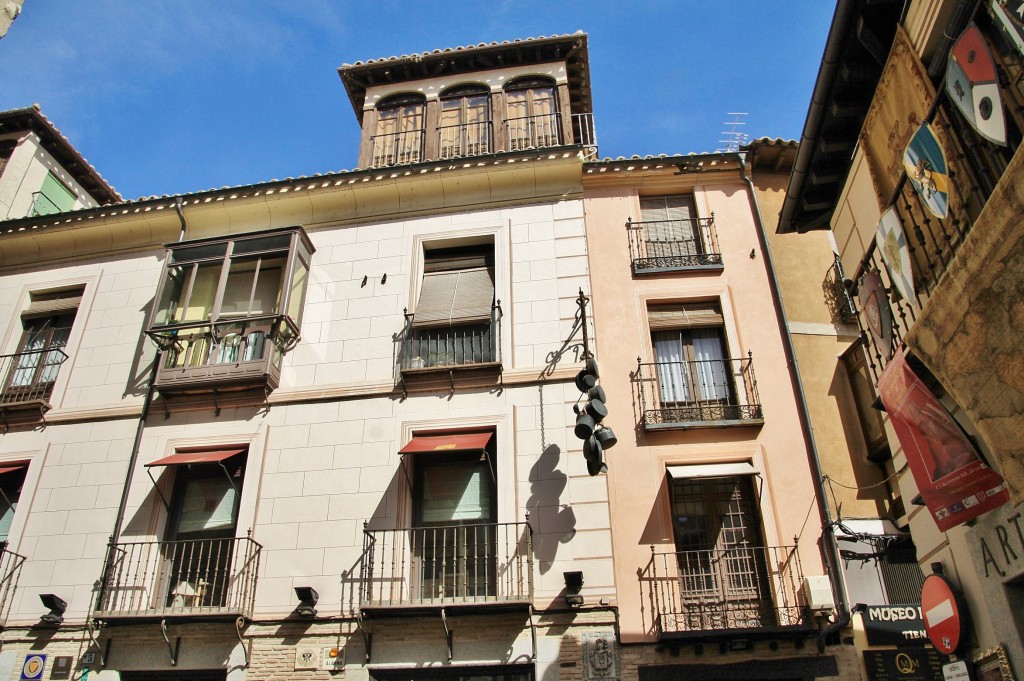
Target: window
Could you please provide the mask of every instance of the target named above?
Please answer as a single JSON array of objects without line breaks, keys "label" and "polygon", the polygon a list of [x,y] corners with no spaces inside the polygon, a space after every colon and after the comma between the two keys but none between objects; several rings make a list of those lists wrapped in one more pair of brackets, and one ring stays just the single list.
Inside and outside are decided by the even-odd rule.
[{"label": "window", "polygon": [[[688,477],[696,467],[680,466],[670,468],[670,494],[674,535],[678,558],[684,608],[688,611],[711,607],[698,614],[707,628],[730,628],[771,624],[771,602],[764,545],[752,474],[715,477]],[[748,464],[731,464],[726,467],[744,467],[752,469]]]},{"label": "window", "polygon": [[498,362],[497,325],[500,316],[495,301],[493,245],[427,250],[424,255],[424,272],[421,289],[403,350],[402,369],[446,368]]},{"label": "window", "polygon": [[727,353],[722,329],[723,319],[718,304],[710,303],[683,303],[653,306],[648,310],[661,400],[666,405],[685,404],[710,401],[728,402],[733,394],[731,372],[726,359]]},{"label": "window", "polygon": [[640,197],[640,220],[634,222],[631,217],[626,226],[629,238],[629,245],[634,274],[699,268],[721,269],[722,257],[719,251],[713,217],[698,218],[694,198],[690,193],[678,195],[646,196]]},{"label": "window", "polygon": [[561,130],[555,85],[549,78],[531,77],[516,80],[507,85],[505,93],[509,142],[509,149],[514,151],[533,147],[545,147],[561,144]]},{"label": "window", "polygon": [[490,92],[485,86],[475,85],[468,85],[451,89],[441,94],[440,107],[439,148],[441,158],[450,158],[489,153],[491,149],[490,140],[491,121],[490,110]]},{"label": "window", "polygon": [[373,140],[372,166],[385,166],[417,162],[423,159],[423,137],[425,129],[425,100],[422,95],[412,94],[401,94],[387,98],[378,106],[376,130]]},{"label": "window", "polygon": [[75,193],[56,177],[53,173],[48,173],[40,190],[34,193],[34,201],[30,216],[43,215],[66,212],[73,208],[76,200]]},{"label": "window", "polygon": [[82,287],[69,290],[31,294],[31,303],[22,315],[23,332],[15,354],[9,357],[9,367],[0,404],[48,400],[60,368],[67,356],[63,349],[67,344],[83,291]]},{"label": "window", "polygon": [[24,482],[28,466],[28,462],[5,462],[0,464],[0,552],[6,547],[10,531]]},{"label": "window", "polygon": [[692,195],[670,195],[668,196],[652,196],[640,198],[642,224],[644,225],[644,243],[647,257],[667,258],[682,255],[694,255],[702,251],[699,231],[696,225],[696,209]]},{"label": "window", "polygon": [[493,432],[419,436],[414,442],[443,442],[438,450],[415,454],[413,484],[414,551],[420,562],[420,599],[427,601],[482,598],[495,595],[497,501],[496,497],[495,448]]},{"label": "window", "polygon": [[165,267],[165,277],[158,291],[148,333],[165,349],[164,368],[186,368],[220,364],[271,363],[277,366],[282,353],[291,348],[298,336],[311,256],[314,250],[301,227],[223,239],[210,239],[170,245]]},{"label": "window", "polygon": [[187,453],[183,454],[198,459],[198,463],[177,465],[174,489],[171,497],[163,556],[169,568],[167,607],[189,608],[224,605],[231,584],[236,540],[235,535],[246,457],[246,449],[230,449],[218,451]]}]

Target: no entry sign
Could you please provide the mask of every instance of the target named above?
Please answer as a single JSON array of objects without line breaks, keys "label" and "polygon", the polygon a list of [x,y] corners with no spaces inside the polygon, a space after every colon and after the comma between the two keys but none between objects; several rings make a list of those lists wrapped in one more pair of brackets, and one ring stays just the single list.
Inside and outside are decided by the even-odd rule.
[{"label": "no entry sign", "polygon": [[964,625],[962,614],[957,599],[949,582],[940,574],[931,574],[924,580],[921,596],[921,607],[926,631],[936,650],[945,655],[953,655],[960,647]]}]

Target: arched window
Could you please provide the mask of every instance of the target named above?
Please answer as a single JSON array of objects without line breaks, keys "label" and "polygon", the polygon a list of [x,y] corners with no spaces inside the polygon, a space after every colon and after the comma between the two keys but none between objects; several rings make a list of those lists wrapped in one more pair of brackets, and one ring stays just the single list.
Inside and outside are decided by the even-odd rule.
[{"label": "arched window", "polygon": [[509,145],[510,151],[532,147],[545,147],[561,144],[561,129],[554,80],[542,77],[527,77],[512,81],[506,87],[506,104]]},{"label": "arched window", "polygon": [[440,99],[440,125],[438,129],[440,158],[448,158],[489,153],[491,149],[490,91],[486,86],[471,84],[452,88],[442,93]]},{"label": "arched window", "polygon": [[372,139],[372,155],[371,166],[383,166],[419,162],[423,156],[423,140],[425,129],[425,99],[422,95],[408,93],[391,96],[382,101],[377,108],[377,119],[376,132]]}]

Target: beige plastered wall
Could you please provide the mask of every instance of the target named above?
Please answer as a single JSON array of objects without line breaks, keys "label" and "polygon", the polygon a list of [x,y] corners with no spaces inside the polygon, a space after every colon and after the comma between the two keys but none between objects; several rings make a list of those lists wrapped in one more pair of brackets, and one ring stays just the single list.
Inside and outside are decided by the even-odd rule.
[{"label": "beige plastered wall", "polygon": [[[823,574],[816,543],[821,530],[814,503],[814,488],[778,326],[746,188],[735,173],[677,176],[672,166],[656,176],[638,172],[619,180],[585,180],[585,201],[598,358],[610,413],[606,421],[616,432],[620,441],[607,455],[616,580],[623,643],[656,640],[651,605],[639,576],[651,559],[651,545],[662,551],[673,551],[666,471],[668,465],[749,462],[757,469],[765,543],[772,546],[791,545],[797,536],[805,575]],[[648,303],[713,298],[721,302],[731,357],[745,357],[752,351],[765,426],[646,433],[641,423],[641,406],[632,374],[637,370],[637,358],[652,362],[651,338],[646,313]],[[639,191],[655,194],[694,192],[698,213],[707,217],[713,212],[724,263],[722,272],[632,277],[625,225],[628,217],[639,219]]]}]

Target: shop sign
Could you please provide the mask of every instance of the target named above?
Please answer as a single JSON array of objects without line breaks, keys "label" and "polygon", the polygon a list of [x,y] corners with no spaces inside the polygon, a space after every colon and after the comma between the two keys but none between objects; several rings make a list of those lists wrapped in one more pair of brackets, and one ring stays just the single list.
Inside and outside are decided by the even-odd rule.
[{"label": "shop sign", "polygon": [[862,618],[869,645],[889,645],[924,644],[928,642],[921,609],[919,604],[909,604],[905,605],[868,605],[862,615]]},{"label": "shop sign", "polygon": [[934,649],[923,647],[889,650],[867,650],[863,651],[868,681],[943,681],[941,661]]}]

